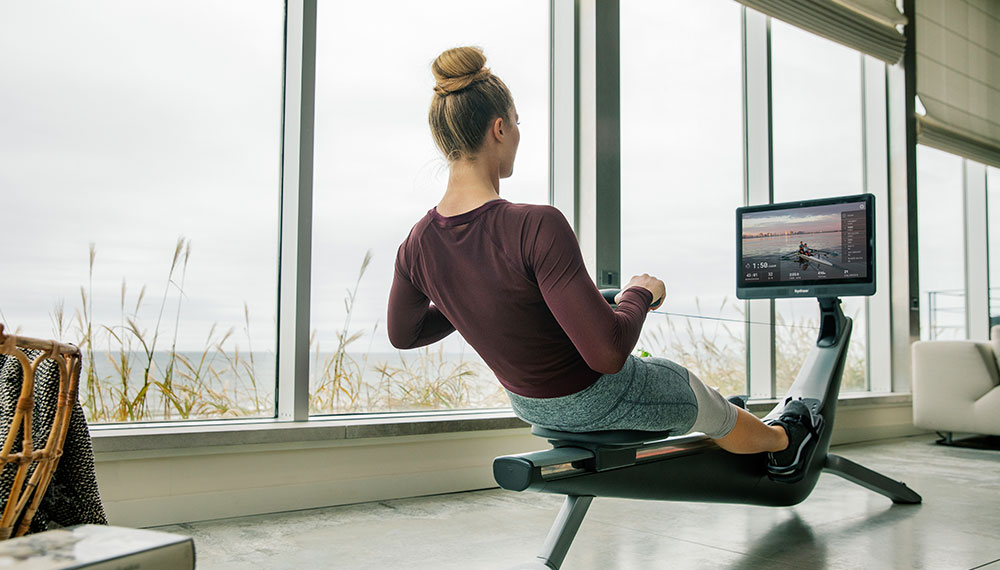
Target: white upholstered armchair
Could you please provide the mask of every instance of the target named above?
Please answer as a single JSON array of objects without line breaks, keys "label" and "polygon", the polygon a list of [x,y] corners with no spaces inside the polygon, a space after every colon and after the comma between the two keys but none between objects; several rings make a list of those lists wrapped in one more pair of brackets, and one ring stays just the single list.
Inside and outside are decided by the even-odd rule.
[{"label": "white upholstered armchair", "polygon": [[914,426],[944,432],[950,441],[951,432],[1000,435],[1000,370],[997,365],[1000,358],[1000,326],[994,326],[991,331],[991,343],[971,341],[922,341],[914,343],[912,351]]}]

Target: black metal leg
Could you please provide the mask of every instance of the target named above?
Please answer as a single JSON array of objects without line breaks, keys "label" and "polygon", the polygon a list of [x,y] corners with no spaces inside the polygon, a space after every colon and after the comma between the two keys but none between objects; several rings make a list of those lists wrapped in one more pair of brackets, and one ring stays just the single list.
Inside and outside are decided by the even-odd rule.
[{"label": "black metal leg", "polygon": [[918,504],[922,502],[921,496],[907,487],[904,483],[892,479],[840,456],[828,454],[826,460],[824,471],[834,474],[889,498],[896,504]]},{"label": "black metal leg", "polygon": [[544,564],[554,570],[559,569],[569,549],[594,497],[590,496],[580,496],[568,495],[551,529],[543,547],[542,552],[537,558]]}]

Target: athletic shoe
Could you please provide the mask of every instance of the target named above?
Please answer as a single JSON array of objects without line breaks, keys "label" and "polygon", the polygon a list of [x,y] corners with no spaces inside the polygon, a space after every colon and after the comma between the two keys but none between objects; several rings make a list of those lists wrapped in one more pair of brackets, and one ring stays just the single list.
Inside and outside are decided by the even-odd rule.
[{"label": "athletic shoe", "polygon": [[767,422],[771,425],[779,425],[785,429],[789,440],[789,445],[785,450],[768,453],[769,462],[767,467],[769,476],[774,481],[793,483],[803,479],[805,472],[805,468],[809,463],[815,450],[823,425],[823,418],[800,399],[788,401],[779,418]]}]

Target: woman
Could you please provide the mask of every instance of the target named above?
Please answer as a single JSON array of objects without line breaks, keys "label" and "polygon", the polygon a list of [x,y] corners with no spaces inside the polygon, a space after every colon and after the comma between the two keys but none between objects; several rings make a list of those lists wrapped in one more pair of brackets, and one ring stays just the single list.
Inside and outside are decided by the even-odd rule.
[{"label": "woman", "polygon": [[792,401],[772,426],[730,403],[678,364],[662,358],[638,358],[631,355],[648,310],[665,298],[664,282],[646,274],[633,277],[617,296],[617,310],[611,309],[588,276],[575,235],[562,214],[551,206],[514,204],[500,198],[499,181],[512,175],[519,141],[518,115],[508,88],[485,65],[485,57],[478,48],[462,47],[444,51],[431,65],[436,84],[428,118],[434,140],[450,164],[449,180],[442,200],[417,223],[398,251],[388,309],[388,335],[396,348],[413,348],[436,342],[456,330],[474,347],[508,392],[515,413],[529,423],[569,432],[620,429],[707,433],[722,448],[735,453],[770,453],[769,471],[784,481],[798,480],[823,421],[800,402]]}]

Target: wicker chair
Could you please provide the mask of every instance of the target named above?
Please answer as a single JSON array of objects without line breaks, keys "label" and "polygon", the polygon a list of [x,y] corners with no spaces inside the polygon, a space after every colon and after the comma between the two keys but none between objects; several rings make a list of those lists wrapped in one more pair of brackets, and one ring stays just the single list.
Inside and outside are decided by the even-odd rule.
[{"label": "wicker chair", "polygon": [[[25,534],[51,481],[62,454],[72,412],[77,400],[82,355],[77,347],[48,340],[42,340],[6,334],[0,323],[0,353],[14,356],[20,363],[23,373],[20,395],[13,416],[2,419],[10,424],[0,453],[0,461],[5,471],[9,464],[16,467],[13,485],[0,518],[0,540]],[[34,387],[36,369],[45,359],[52,359],[57,363],[59,371],[58,399],[49,431],[42,449],[35,449],[32,430],[35,405]],[[26,353],[25,349],[42,351],[32,361]]]}]

